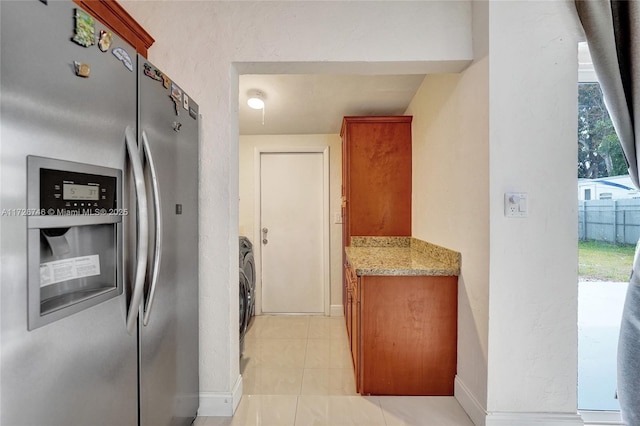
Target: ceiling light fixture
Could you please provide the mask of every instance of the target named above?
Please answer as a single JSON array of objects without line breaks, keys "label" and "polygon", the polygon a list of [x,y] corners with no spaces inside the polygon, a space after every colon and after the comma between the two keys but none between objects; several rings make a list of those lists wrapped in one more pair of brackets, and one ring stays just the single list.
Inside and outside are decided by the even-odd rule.
[{"label": "ceiling light fixture", "polygon": [[263,92],[259,90],[250,90],[248,93],[248,98],[247,103],[250,108],[258,110],[262,110],[262,125],[264,125],[265,107],[265,96]]},{"label": "ceiling light fixture", "polygon": [[264,95],[261,91],[255,90],[253,90],[248,93],[249,97],[247,101],[247,104],[253,109],[264,109],[265,105],[264,99]]}]

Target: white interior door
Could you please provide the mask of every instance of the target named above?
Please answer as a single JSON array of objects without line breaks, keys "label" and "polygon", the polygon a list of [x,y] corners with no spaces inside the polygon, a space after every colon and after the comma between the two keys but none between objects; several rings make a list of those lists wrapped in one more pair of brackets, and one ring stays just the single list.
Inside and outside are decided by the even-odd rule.
[{"label": "white interior door", "polygon": [[324,233],[324,161],[322,152],[261,152],[260,157],[260,211],[262,282],[262,312],[267,313],[324,313],[325,308]]}]

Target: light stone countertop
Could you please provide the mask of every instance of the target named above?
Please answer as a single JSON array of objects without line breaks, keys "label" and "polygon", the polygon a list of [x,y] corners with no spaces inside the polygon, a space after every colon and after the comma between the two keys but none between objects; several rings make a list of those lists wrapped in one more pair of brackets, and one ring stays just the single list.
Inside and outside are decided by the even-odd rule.
[{"label": "light stone countertop", "polygon": [[368,275],[420,275],[443,276],[458,276],[460,272],[460,254],[451,250],[415,238],[403,237],[352,237],[352,245],[345,248],[348,261],[355,268],[357,276]]}]

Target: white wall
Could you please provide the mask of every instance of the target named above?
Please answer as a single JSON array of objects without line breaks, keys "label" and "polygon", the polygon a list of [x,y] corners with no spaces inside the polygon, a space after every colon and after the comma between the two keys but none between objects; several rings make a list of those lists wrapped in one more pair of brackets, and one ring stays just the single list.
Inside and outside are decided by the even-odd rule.
[{"label": "white wall", "polygon": [[469,1],[385,2],[363,2],[341,1],[330,2],[286,1],[277,2],[159,1],[123,1],[123,6],[146,28],[156,41],[149,51],[149,59],[180,84],[199,104],[203,119],[201,151],[200,208],[200,295],[200,363],[201,415],[229,414],[231,404],[238,402],[230,396],[239,377],[238,348],[237,236],[238,232],[238,73],[313,73],[332,72],[373,74],[410,72],[457,71],[471,59],[471,17]]},{"label": "white wall", "polygon": [[[510,412],[537,412],[560,413],[554,418],[580,424],[576,417],[577,357],[577,207],[576,199],[577,57],[579,34],[574,2],[554,1],[491,2],[489,11],[490,107],[489,193],[490,201],[490,262],[488,388],[487,409],[490,413],[488,424],[498,424]],[[528,193],[529,217],[517,219],[504,217],[504,194],[507,190]],[[550,420],[545,424],[557,424]]]},{"label": "white wall", "polygon": [[[258,241],[260,236],[254,234],[255,194],[255,148],[310,147],[329,147],[329,175],[330,246],[330,305],[342,305],[342,225],[334,223],[334,215],[341,212],[341,185],[342,179],[341,160],[342,156],[340,135],[334,134],[326,135],[278,135],[240,136],[239,147],[239,231],[241,235],[246,235],[253,241]],[[257,278],[260,283],[260,271]]]}]

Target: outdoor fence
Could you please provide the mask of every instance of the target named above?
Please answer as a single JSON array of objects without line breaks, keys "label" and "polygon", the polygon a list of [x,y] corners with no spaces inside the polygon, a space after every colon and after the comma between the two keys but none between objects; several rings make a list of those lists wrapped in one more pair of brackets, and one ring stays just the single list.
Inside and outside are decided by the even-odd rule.
[{"label": "outdoor fence", "polygon": [[615,244],[630,244],[635,245],[640,237],[640,199],[621,199],[617,200],[599,200],[579,201],[579,240],[594,240],[607,242]]}]

